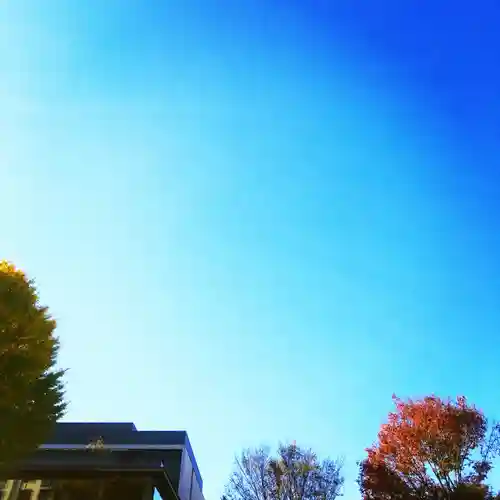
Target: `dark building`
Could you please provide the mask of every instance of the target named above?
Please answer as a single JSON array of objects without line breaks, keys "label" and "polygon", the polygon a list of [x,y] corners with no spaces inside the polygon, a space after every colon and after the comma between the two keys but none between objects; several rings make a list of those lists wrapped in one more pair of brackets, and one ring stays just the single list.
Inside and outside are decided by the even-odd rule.
[{"label": "dark building", "polygon": [[17,478],[0,481],[0,500],[65,500],[110,499],[151,500],[153,496],[167,500],[204,500],[202,480],[186,431],[138,431],[133,423],[58,423],[51,439],[17,467]]}]

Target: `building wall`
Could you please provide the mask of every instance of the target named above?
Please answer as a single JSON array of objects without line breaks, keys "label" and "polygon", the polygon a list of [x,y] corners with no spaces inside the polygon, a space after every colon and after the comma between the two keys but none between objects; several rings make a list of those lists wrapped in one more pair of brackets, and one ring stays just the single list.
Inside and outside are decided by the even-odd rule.
[{"label": "building wall", "polygon": [[39,480],[25,481],[10,480],[0,483],[1,488],[0,493],[0,500],[50,500],[52,497],[52,493],[50,487],[45,481]]},{"label": "building wall", "polygon": [[202,489],[193,471],[193,479],[192,484],[191,495],[190,500],[204,500],[204,496],[202,490]]},{"label": "building wall", "polygon": [[191,500],[191,492],[193,476],[193,469],[192,464],[190,458],[188,454],[184,452],[182,455],[180,476],[179,478],[178,495],[180,500]]},{"label": "building wall", "polygon": [[[24,481],[14,480],[0,482],[0,500],[53,500],[59,497],[59,494],[55,495],[52,490],[50,482],[41,480]],[[114,498],[123,498],[125,497],[137,500],[151,500],[153,497],[153,486],[151,480],[147,479],[138,482],[130,483],[126,481],[113,482],[108,484],[104,496]],[[95,483],[91,486],[86,480],[73,482],[71,480],[69,489],[65,486],[66,493],[64,496],[70,500],[75,495],[79,498],[87,495],[86,489],[82,490],[82,485],[87,484],[84,488],[90,487],[91,496],[97,492],[94,488],[102,488],[101,483]]]}]

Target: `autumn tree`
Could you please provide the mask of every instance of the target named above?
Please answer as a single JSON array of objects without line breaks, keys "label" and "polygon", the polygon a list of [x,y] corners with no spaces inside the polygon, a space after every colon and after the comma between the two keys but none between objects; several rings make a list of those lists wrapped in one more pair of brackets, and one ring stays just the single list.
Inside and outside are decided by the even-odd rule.
[{"label": "autumn tree", "polygon": [[234,470],[227,485],[222,500],[334,500],[339,494],[343,484],[342,465],[340,461],[327,459],[322,461],[310,450],[303,449],[294,444],[279,447],[276,456],[271,456],[268,449],[245,450],[235,461]]},{"label": "autumn tree", "polygon": [[488,426],[487,418],[477,409],[468,404],[464,397],[445,400],[432,396],[417,400],[404,401],[394,396],[395,410],[389,414],[387,423],[381,426],[377,442],[367,450],[367,458],[361,462],[358,482],[365,500],[432,500],[436,499],[459,500],[482,500],[494,497],[486,481],[493,461],[499,450],[499,425]]},{"label": "autumn tree", "polygon": [[44,442],[56,421],[63,415],[66,406],[63,395],[63,370],[55,368],[56,360],[59,344],[54,332],[56,324],[49,314],[48,309],[40,304],[38,294],[33,281],[28,279],[23,272],[8,262],[0,261],[0,473],[3,477],[12,470],[16,462]]}]

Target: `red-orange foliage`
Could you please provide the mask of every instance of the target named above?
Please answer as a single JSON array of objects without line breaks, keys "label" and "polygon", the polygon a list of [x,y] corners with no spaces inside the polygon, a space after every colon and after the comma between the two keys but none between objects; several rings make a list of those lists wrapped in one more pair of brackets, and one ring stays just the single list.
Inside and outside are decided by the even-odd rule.
[{"label": "red-orange foliage", "polygon": [[492,460],[498,449],[499,428],[495,425],[489,434],[487,421],[483,414],[473,406],[468,405],[465,397],[459,397],[454,401],[431,396],[418,400],[403,401],[393,395],[396,410],[389,414],[387,423],[381,426],[377,443],[367,449],[368,456],[360,465],[359,485],[365,500],[426,499],[446,498],[451,500],[470,499],[483,499],[492,495],[484,482],[492,466]]}]

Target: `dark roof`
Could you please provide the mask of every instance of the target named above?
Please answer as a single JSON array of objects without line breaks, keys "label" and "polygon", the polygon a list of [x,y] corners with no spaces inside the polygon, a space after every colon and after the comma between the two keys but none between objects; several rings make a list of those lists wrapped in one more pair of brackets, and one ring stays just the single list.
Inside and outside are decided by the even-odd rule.
[{"label": "dark roof", "polygon": [[55,427],[54,432],[50,439],[44,444],[49,445],[86,445],[95,440],[101,437],[106,445],[133,445],[137,446],[144,445],[175,445],[184,447],[190,459],[201,488],[203,484],[201,475],[199,471],[193,451],[187,435],[186,431],[139,431],[133,423],[88,423],[58,422]]},{"label": "dark roof", "polygon": [[56,424],[54,431],[47,444],[57,445],[58,444],[80,444],[84,445],[102,436],[107,444],[129,443],[132,433],[136,433],[137,429],[133,423],[73,423],[65,422]]}]

